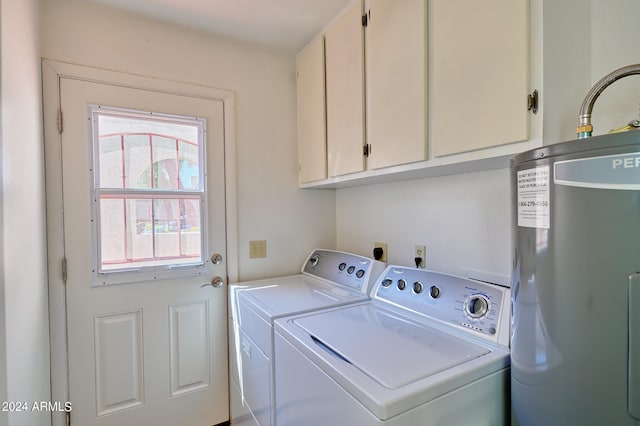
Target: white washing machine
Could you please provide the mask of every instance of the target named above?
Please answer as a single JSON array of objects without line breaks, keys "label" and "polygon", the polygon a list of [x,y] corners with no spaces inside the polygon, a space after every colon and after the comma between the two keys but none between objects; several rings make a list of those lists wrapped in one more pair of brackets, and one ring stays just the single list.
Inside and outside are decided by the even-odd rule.
[{"label": "white washing machine", "polygon": [[234,284],[230,286],[230,310],[231,314],[230,329],[231,421],[232,425],[274,425],[273,333],[273,321],[283,316],[368,300],[370,288],[384,268],[384,264],[362,256],[330,250],[314,250],[302,266],[301,274]]},{"label": "white washing machine", "polygon": [[500,425],[509,423],[510,415],[509,391],[509,289],[486,283],[425,270],[389,265],[377,280],[370,301],[280,319],[275,322],[275,349],[276,419],[278,426],[375,425]]}]

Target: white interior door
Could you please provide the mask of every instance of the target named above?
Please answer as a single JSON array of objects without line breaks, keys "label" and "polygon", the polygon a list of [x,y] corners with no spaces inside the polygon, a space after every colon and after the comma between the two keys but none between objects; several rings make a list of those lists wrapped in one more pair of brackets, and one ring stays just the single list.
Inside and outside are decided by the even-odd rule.
[{"label": "white interior door", "polygon": [[[66,262],[66,302],[68,353],[68,387],[72,425],[214,425],[228,420],[226,312],[227,285],[210,286],[213,276],[226,277],[224,146],[223,105],[221,101],[68,78],[60,78],[60,99],[64,120],[62,136],[62,184],[64,215],[64,247]],[[222,262],[214,264],[210,258],[213,253],[222,254]]]}]

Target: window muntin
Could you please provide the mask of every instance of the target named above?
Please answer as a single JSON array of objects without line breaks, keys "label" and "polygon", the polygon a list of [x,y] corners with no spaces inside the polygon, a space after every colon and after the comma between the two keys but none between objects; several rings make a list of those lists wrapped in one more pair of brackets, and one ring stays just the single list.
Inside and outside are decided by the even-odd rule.
[{"label": "window muntin", "polygon": [[173,270],[177,267],[202,266],[204,262],[206,203],[205,197],[204,140],[205,123],[203,119],[122,110],[96,106],[90,106],[93,128],[96,269],[99,276],[113,272]]}]

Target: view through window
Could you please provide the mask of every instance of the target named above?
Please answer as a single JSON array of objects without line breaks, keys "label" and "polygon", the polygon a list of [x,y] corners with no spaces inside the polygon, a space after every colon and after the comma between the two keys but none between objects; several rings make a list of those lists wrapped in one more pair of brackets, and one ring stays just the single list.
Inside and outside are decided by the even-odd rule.
[{"label": "view through window", "polygon": [[205,205],[203,143],[204,123],[202,119],[169,116],[150,113],[124,111],[92,106],[94,163],[94,187],[96,204],[98,263],[99,273],[203,264],[203,209]]}]

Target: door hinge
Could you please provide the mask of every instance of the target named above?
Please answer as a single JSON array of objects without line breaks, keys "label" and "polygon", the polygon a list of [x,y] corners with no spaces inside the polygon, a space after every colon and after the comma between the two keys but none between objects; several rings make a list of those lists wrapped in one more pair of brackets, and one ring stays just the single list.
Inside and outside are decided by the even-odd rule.
[{"label": "door hinge", "polygon": [[538,90],[534,90],[531,94],[528,95],[527,104],[527,109],[533,113],[533,114],[537,114],[538,110],[538,100],[539,102]]},{"label": "door hinge", "polygon": [[362,15],[362,26],[367,27],[370,20],[370,11],[368,11],[368,12]]},{"label": "door hinge", "polygon": [[365,144],[363,147],[363,155],[368,158],[371,153],[372,149],[370,144]]},{"label": "door hinge", "polygon": [[63,114],[61,109],[60,108],[58,112],[57,123],[57,127],[59,134],[62,134],[63,132]]},{"label": "door hinge", "polygon": [[67,278],[67,261],[66,257],[62,259],[62,264],[61,268],[62,272],[62,279],[65,284],[66,284]]}]

